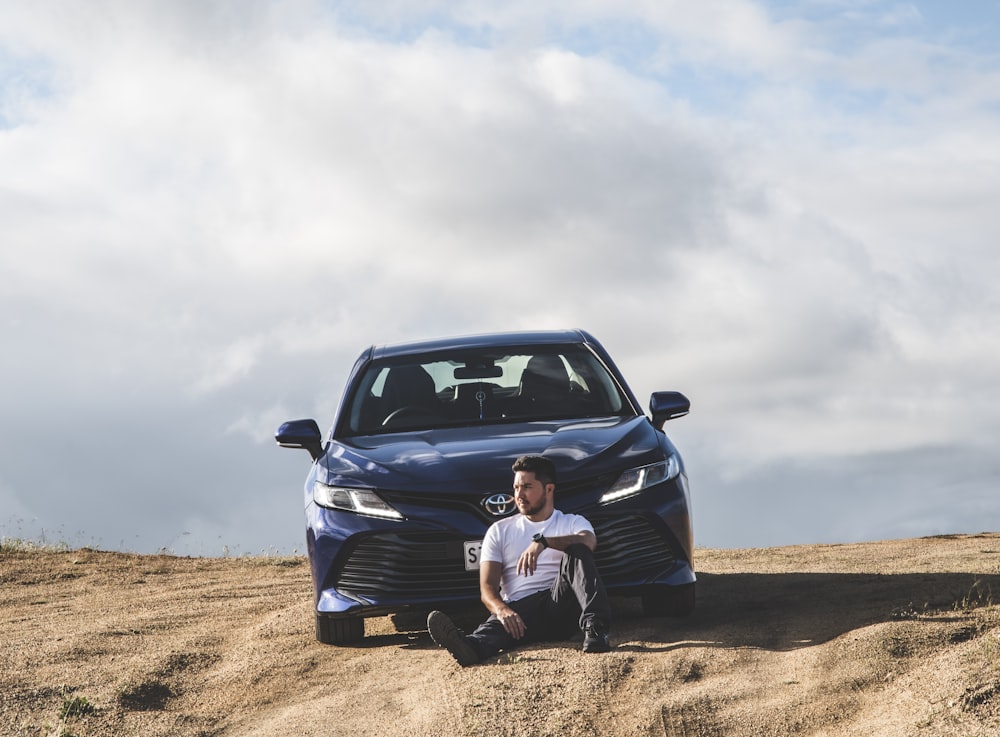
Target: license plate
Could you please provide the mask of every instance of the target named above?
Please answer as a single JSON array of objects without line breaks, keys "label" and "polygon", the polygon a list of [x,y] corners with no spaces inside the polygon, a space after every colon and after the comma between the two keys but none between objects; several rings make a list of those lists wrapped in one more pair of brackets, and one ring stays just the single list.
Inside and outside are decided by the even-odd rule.
[{"label": "license plate", "polygon": [[478,570],[480,567],[480,556],[482,544],[481,540],[469,541],[464,542],[464,557],[465,569],[468,571]]}]

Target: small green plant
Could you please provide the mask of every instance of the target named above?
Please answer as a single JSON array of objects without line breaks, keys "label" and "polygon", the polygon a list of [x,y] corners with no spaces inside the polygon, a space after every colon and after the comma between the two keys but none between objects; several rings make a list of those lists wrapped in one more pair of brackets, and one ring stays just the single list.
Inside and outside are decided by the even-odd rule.
[{"label": "small green plant", "polygon": [[497,662],[504,665],[514,665],[526,662],[526,658],[523,654],[516,651],[504,653]]},{"label": "small green plant", "polygon": [[63,702],[59,714],[59,724],[48,733],[54,737],[76,737],[67,726],[70,721],[96,713],[96,707],[84,696],[70,696],[71,690],[63,686]]},{"label": "small green plant", "polygon": [[64,699],[60,712],[60,719],[64,722],[72,718],[76,718],[92,714],[96,711],[95,707],[86,697],[78,696],[70,698],[67,695]]}]

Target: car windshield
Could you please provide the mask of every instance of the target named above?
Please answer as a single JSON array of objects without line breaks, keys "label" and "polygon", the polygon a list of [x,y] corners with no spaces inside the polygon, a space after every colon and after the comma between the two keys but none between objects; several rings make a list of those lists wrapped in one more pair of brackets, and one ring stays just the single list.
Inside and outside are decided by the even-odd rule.
[{"label": "car windshield", "polygon": [[347,404],[348,413],[342,426],[351,435],[366,435],[452,426],[614,416],[634,413],[616,382],[599,359],[583,345],[560,345],[429,353],[373,362],[360,377]]}]

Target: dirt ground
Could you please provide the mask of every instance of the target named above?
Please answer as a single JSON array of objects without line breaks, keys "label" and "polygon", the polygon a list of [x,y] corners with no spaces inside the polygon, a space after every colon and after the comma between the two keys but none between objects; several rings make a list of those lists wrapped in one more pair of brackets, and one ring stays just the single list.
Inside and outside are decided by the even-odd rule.
[{"label": "dirt ground", "polygon": [[193,559],[80,550],[56,551],[0,546],[0,734],[7,736],[250,736],[369,735],[380,737],[597,735],[690,737],[810,735],[957,736],[1000,735],[1000,578],[1000,532],[874,543],[739,550],[698,549],[698,612],[687,620],[643,619],[637,599],[617,599],[612,653],[584,656],[577,641],[524,649],[463,671],[419,629],[399,632],[390,618],[367,620],[365,643],[352,647],[321,646],[314,639],[308,566],[302,558]]}]

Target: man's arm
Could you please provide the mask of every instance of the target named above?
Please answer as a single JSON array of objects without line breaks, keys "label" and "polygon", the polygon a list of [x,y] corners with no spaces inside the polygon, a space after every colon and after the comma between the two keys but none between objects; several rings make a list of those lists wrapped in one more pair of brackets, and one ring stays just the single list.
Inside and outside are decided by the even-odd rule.
[{"label": "man's arm", "polygon": [[[585,545],[592,551],[596,550],[597,541],[596,536],[591,530],[584,530],[570,535],[551,537],[546,536],[547,546],[555,550],[563,551],[571,545],[581,543]],[[534,540],[525,550],[518,559],[517,570],[519,575],[533,575],[537,565],[538,555],[546,548]]]},{"label": "man's arm", "polygon": [[564,550],[574,544],[581,543],[587,546],[592,552],[596,550],[597,542],[596,535],[591,530],[583,530],[577,533],[569,535],[554,537],[545,536],[549,547],[558,550]]},{"label": "man's arm", "polygon": [[481,600],[488,610],[496,616],[510,635],[516,639],[520,639],[524,636],[526,628],[524,623],[520,616],[504,602],[499,593],[502,574],[502,563],[494,561],[482,561],[480,568],[480,584]]}]

